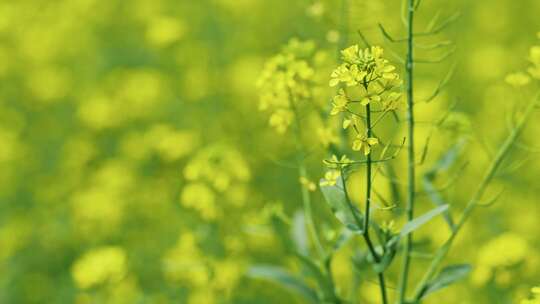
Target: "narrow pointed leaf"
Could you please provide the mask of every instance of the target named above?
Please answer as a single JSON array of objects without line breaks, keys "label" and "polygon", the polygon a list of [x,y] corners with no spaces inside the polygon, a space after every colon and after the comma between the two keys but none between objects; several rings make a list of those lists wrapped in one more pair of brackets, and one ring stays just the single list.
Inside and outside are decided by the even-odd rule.
[{"label": "narrow pointed leaf", "polygon": [[322,294],[325,299],[332,298],[334,297],[332,284],[326,274],[322,271],[320,266],[308,257],[300,254],[296,254],[296,255],[304,268],[309,273],[311,277],[315,279]]},{"label": "narrow pointed leaf", "polygon": [[428,284],[423,294],[423,298],[429,294],[439,290],[443,288],[447,287],[455,282],[464,278],[471,272],[472,268],[469,264],[460,264],[458,265],[452,265],[448,266],[441,270],[438,276],[429,283]]},{"label": "narrow pointed leaf", "polygon": [[280,285],[292,292],[293,292],[301,296],[310,303],[314,304],[319,303],[317,293],[299,279],[291,274],[285,270],[279,267],[267,265],[257,265],[252,267],[247,271],[247,276],[251,278],[267,280]]},{"label": "narrow pointed leaf", "polygon": [[[465,141],[460,141],[448,150],[423,177],[423,182],[424,190],[430,199],[432,203],[437,206],[441,206],[446,204],[446,203],[442,195],[435,186],[434,181],[437,175],[442,171],[448,170],[456,161],[464,145]],[[445,211],[443,215],[447,223],[452,231],[455,227],[454,222],[449,212]]]},{"label": "narrow pointed leaf", "polygon": [[402,236],[402,237],[407,235],[413,231],[416,230],[427,222],[429,221],[438,215],[439,215],[447,210],[448,210],[448,205],[444,205],[436,208],[420,216],[405,224],[401,231],[400,235]]},{"label": "narrow pointed leaf", "polygon": [[353,206],[349,206],[346,197],[343,187],[343,183],[338,179],[337,183],[332,186],[321,186],[321,190],[325,199],[327,203],[330,207],[335,216],[345,227],[354,232],[360,232],[363,230],[358,225],[352,212],[354,212],[360,221],[363,217],[362,214]]}]

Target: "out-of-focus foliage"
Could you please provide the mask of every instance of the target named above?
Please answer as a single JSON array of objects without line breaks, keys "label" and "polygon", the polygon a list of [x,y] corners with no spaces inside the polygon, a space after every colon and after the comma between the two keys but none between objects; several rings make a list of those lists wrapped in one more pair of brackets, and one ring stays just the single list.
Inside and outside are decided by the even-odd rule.
[{"label": "out-of-focus foliage", "polygon": [[[302,303],[302,299],[280,287],[243,275],[252,263],[279,264],[301,271],[288,253],[287,244],[270,227],[279,223],[295,227],[301,240],[303,218],[296,213],[301,207],[301,186],[313,191],[316,218],[332,219],[314,182],[324,175],[321,161],[338,141],[337,121],[322,119],[330,110],[335,90],[328,88],[332,67],[337,66],[338,50],[349,44],[361,44],[359,28],[371,42],[386,45],[389,59],[396,62],[403,48],[386,44],[376,25],[383,21],[392,33],[403,34],[400,25],[400,1],[328,0],[132,0],[24,0],[0,2],[0,267],[0,303]],[[417,97],[428,99],[454,61],[456,71],[442,94],[418,110],[418,139],[432,138],[420,175],[429,171],[448,147],[449,138],[468,138],[469,145],[461,157],[473,179],[457,180],[456,191],[444,193],[446,201],[460,209],[466,197],[506,127],[505,118],[528,89],[521,86],[533,81],[520,73],[528,59],[535,64],[529,72],[538,77],[539,49],[526,56],[539,27],[539,0],[446,1],[423,1],[424,11],[417,21],[422,29],[436,13],[446,16],[459,9],[463,18],[441,37],[455,41],[457,53],[440,67],[419,67]],[[429,298],[430,303],[513,303],[529,297],[530,289],[540,283],[539,162],[534,151],[515,149],[512,157],[525,162],[506,164],[492,191],[506,190],[494,206],[479,209],[452,251],[453,262],[473,262],[473,274],[455,287]],[[262,71],[283,69],[282,65],[309,83],[309,91],[299,83],[297,95],[310,98],[300,108],[308,164],[306,176],[299,181],[295,169],[295,139],[274,131],[284,131],[290,126],[290,109],[274,99],[260,105],[258,98],[260,87],[278,94],[286,75],[255,85]],[[344,246],[335,258],[332,267],[335,280],[342,283],[340,293],[351,293],[350,247]],[[428,251],[445,240],[449,232],[442,219],[416,237]],[[363,303],[378,303],[377,285],[365,280],[356,291]],[[525,131],[523,142],[537,144],[539,125],[534,121]],[[317,221],[326,246],[335,241],[337,232]],[[426,123],[440,119],[455,100],[456,106],[437,132]],[[382,197],[391,197],[392,188],[380,178],[375,185]],[[420,210],[431,209],[428,197],[419,199]],[[265,60],[282,50],[283,55],[264,67]],[[457,172],[444,172],[439,177],[442,184]],[[437,51],[419,51],[418,57],[437,56]],[[417,267],[425,267],[423,251],[415,260]],[[299,41],[309,41],[305,50],[299,50]],[[351,196],[357,201],[362,192],[353,190]],[[389,276],[389,287],[395,286],[395,276]],[[375,217],[385,218],[386,213],[377,211]],[[291,59],[287,54],[305,52]],[[353,176],[359,184],[363,177]]]}]

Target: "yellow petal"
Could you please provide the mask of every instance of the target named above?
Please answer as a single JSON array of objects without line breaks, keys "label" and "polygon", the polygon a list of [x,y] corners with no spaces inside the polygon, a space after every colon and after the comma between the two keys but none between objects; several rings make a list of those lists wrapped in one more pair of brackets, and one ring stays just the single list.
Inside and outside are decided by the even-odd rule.
[{"label": "yellow petal", "polygon": [[353,122],[349,119],[345,119],[343,122],[343,126],[342,124],[343,129],[347,129],[351,124]]},{"label": "yellow petal", "polygon": [[370,103],[370,99],[366,97],[364,98],[360,101],[361,105],[362,105],[364,106],[369,104]]},{"label": "yellow petal", "polygon": [[370,146],[368,145],[364,145],[364,154],[366,155],[370,154],[371,150]]},{"label": "yellow petal", "polygon": [[368,145],[373,146],[373,145],[377,145],[379,142],[377,138],[368,138],[367,141]]},{"label": "yellow petal", "polygon": [[361,150],[362,146],[363,146],[363,142],[360,140],[355,140],[353,143],[352,149],[355,151],[357,151]]}]

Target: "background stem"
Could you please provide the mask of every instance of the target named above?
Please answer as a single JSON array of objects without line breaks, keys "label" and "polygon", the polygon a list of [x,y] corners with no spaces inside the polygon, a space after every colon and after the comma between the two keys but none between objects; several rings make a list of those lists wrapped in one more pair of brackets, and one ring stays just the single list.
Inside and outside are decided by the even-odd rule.
[{"label": "background stem", "polygon": [[[306,223],[306,228],[318,253],[322,261],[326,255],[324,249],[320,240],[314,224],[312,206],[310,193],[306,186],[301,185],[301,190],[303,206],[304,215]],[[302,141],[302,132],[299,115],[298,111],[294,102],[294,95],[289,91],[290,99],[290,107],[293,112],[295,125],[294,130],[297,154],[297,162],[299,178],[303,178],[307,179],[307,172],[304,160],[305,158],[305,153]]]},{"label": "background stem", "polygon": [[[414,218],[415,180],[414,129],[414,115],[413,72],[413,45],[414,41],[413,32],[415,0],[408,0],[408,14],[407,22],[408,26],[407,45],[406,75],[407,79],[407,104],[408,140],[408,176],[407,205],[406,209],[407,215],[407,220],[410,221]],[[398,289],[398,303],[404,303],[406,295],[410,264],[410,255],[413,245],[413,233],[409,233],[406,238],[402,264],[401,274]]]},{"label": "background stem", "polygon": [[469,217],[476,206],[482,198],[489,184],[495,176],[498,169],[511,148],[518,138],[537,105],[538,101],[538,94],[528,105],[522,117],[518,122],[515,127],[503,143],[485,173],[477,189],[467,204],[450,237],[441,248],[437,251],[433,260],[421,281],[418,285],[415,292],[415,299],[420,299],[427,284],[431,280],[449,251],[457,235]]}]

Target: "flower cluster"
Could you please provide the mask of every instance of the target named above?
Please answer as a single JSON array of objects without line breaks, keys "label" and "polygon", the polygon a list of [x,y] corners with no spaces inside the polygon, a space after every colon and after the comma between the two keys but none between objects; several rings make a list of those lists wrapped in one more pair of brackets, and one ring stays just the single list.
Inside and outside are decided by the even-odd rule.
[{"label": "flower cluster", "polygon": [[292,108],[294,100],[301,100],[311,97],[314,72],[311,62],[315,49],[314,43],[310,41],[303,42],[292,38],[279,54],[271,58],[265,65],[257,83],[260,94],[259,109],[263,111],[268,111],[272,112],[268,123],[280,133],[284,133],[292,123],[294,117],[294,113]]},{"label": "flower cluster", "polygon": [[402,94],[399,91],[402,81],[397,73],[395,72],[396,68],[392,65],[383,56],[383,49],[377,46],[369,48],[361,49],[358,45],[354,45],[341,51],[343,63],[332,72],[329,84],[332,87],[343,84],[343,88],[339,89],[337,95],[333,98],[332,103],[331,115],[336,115],[340,113],[345,113],[343,124],[343,129],[353,128],[357,134],[352,146],[353,150],[358,151],[362,150],[366,156],[371,152],[371,147],[378,144],[379,140],[373,137],[367,136],[367,132],[360,132],[360,115],[354,111],[352,107],[355,103],[364,106],[376,104],[380,107],[380,112],[386,113],[397,109]]},{"label": "flower cluster", "polygon": [[215,220],[222,215],[222,211],[218,201],[225,201],[236,207],[242,206],[246,201],[248,193],[247,183],[251,177],[251,173],[248,166],[240,153],[233,148],[221,145],[214,145],[201,150],[190,159],[183,171],[186,182],[180,194],[180,201],[182,205],[187,208],[196,210],[200,215],[202,219],[210,221]]},{"label": "flower cluster", "polygon": [[184,286],[189,287],[191,291],[186,302],[187,304],[204,303],[214,303],[217,298],[227,298],[238,283],[244,271],[244,267],[243,263],[234,257],[220,258],[210,257],[201,250],[197,236],[190,232],[184,232],[179,238],[175,246],[167,251],[162,260],[162,269],[167,279],[171,282]]},{"label": "flower cluster", "polygon": [[[399,82],[399,76],[395,72],[395,67],[389,64],[388,60],[383,58],[383,49],[377,46],[372,47],[364,50],[360,49],[358,45],[354,45],[341,51],[343,63],[333,71],[331,75],[330,86],[334,87],[342,82],[348,87],[352,87],[360,84],[365,87],[370,83],[379,80],[384,80],[394,82]],[[380,83],[384,86],[388,83]]]}]

